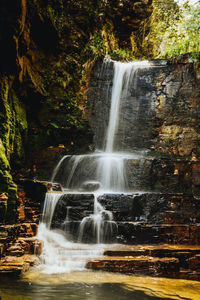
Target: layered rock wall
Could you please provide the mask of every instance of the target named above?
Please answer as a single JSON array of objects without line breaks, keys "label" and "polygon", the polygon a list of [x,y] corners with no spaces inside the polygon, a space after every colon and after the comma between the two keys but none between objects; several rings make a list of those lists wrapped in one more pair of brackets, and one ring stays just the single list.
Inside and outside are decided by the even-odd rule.
[{"label": "layered rock wall", "polygon": [[[119,127],[115,141],[117,150],[131,151],[136,150],[150,150],[152,155],[157,155],[165,157],[183,159],[195,161],[199,159],[200,151],[199,137],[200,132],[199,121],[200,90],[199,85],[199,74],[193,63],[185,62],[181,60],[174,64],[168,63],[164,61],[153,61],[149,67],[143,67],[138,69],[133,77],[129,93],[126,99],[122,99],[121,103],[119,120]],[[109,101],[111,93],[113,76],[113,66],[112,61],[106,68],[104,76],[101,76],[101,63],[97,64],[93,72],[90,83],[90,88],[88,92],[88,98],[91,105],[91,122],[95,135],[96,148],[102,147],[109,116],[110,101]]]}]

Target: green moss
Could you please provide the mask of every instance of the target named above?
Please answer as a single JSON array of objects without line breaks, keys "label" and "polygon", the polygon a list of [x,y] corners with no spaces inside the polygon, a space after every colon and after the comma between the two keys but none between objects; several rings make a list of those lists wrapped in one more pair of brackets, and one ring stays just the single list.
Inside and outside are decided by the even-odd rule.
[{"label": "green moss", "polygon": [[0,223],[6,223],[4,222],[10,223],[14,223],[16,219],[16,209],[17,191],[17,187],[13,182],[12,177],[10,173],[10,165],[5,153],[5,149],[1,140],[0,138],[0,194],[5,193],[8,197],[8,201],[0,201]]},{"label": "green moss", "polygon": [[0,79],[0,112],[1,110],[0,120],[1,124],[3,124],[2,128],[0,132],[0,137],[5,147],[6,155],[9,159],[10,158],[10,154],[12,151],[13,131],[13,126],[14,128],[13,122],[13,118],[11,108],[9,104],[9,99],[8,99],[11,80],[9,77],[4,77]]},{"label": "green moss", "polygon": [[12,88],[11,90],[12,78],[4,77],[0,79],[1,92],[0,93],[0,105],[1,111],[0,120],[3,125],[0,131],[0,137],[5,148],[5,151],[4,151],[8,161],[10,161],[11,156],[15,153],[15,159],[17,156],[21,159],[23,151],[22,135],[24,136],[27,130],[26,110],[24,105],[18,98],[16,94]]},{"label": "green moss", "polygon": [[37,91],[43,95],[46,95],[47,93],[44,86],[42,79],[38,73],[34,72],[32,72],[34,71],[30,69],[29,68],[28,73],[33,84],[36,90]]},{"label": "green moss", "polygon": [[9,161],[8,160],[5,153],[5,149],[1,140],[0,138],[0,169],[5,171],[10,169]]},{"label": "green moss", "polygon": [[1,140],[0,138],[0,193],[6,193],[9,197],[9,198],[14,200],[15,201],[17,197],[17,188],[15,184],[13,182],[12,177],[10,173],[10,165],[5,153],[5,149]]},{"label": "green moss", "polygon": [[[8,196],[7,207],[5,211],[6,215],[6,221],[11,223],[15,221],[16,217],[17,186],[14,184],[13,179],[11,175],[11,165],[21,165],[23,162],[23,156],[24,148],[23,143],[26,136],[27,128],[26,112],[25,105],[20,101],[12,87],[13,82],[13,78],[5,76],[0,78],[0,88],[1,86],[0,95],[0,121],[2,125],[0,132],[0,193],[4,193]],[[1,219],[0,222],[5,221]]]},{"label": "green moss", "polygon": [[20,160],[23,159],[24,153],[24,141],[26,138],[28,126],[27,122],[26,113],[26,109],[24,103],[21,102],[17,96],[13,89],[12,89],[9,94],[9,98],[11,105],[12,103],[13,111],[13,124],[14,128],[13,135],[13,145],[12,160],[15,160],[15,165],[17,162],[18,166],[20,164]]},{"label": "green moss", "polygon": [[13,104],[13,106],[15,114],[15,120],[16,124],[20,127],[21,130],[27,130],[28,127],[27,122],[26,113],[26,109],[25,104],[20,101],[16,94],[14,90],[11,90],[10,95],[10,100]]}]

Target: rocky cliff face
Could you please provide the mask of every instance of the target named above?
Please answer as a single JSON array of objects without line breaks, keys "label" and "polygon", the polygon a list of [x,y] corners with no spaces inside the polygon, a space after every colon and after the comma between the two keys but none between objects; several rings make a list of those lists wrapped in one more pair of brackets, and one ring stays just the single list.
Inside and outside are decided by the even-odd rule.
[{"label": "rocky cliff face", "polygon": [[[144,150],[148,150],[152,151],[152,155],[174,158],[185,159],[191,161],[199,159],[200,152],[199,137],[200,132],[199,121],[200,90],[199,85],[199,74],[193,63],[188,63],[187,60],[181,60],[176,63],[172,63],[165,61],[153,61],[149,66],[137,69],[132,78],[130,89],[126,98],[122,98],[120,110],[119,123],[117,135],[115,139],[116,145],[121,151]],[[91,105],[91,123],[95,133],[94,139],[96,144],[96,148],[102,147],[109,116],[110,104],[110,97],[112,88],[113,72],[113,64],[112,61],[106,66],[103,76],[100,76],[102,63],[97,64],[91,77],[90,86],[88,93],[88,100]]]},{"label": "rocky cliff face", "polygon": [[[200,150],[199,139],[200,130],[199,125],[199,106],[200,102],[199,73],[194,64],[189,62],[189,58],[187,55],[175,63],[168,61],[152,61],[150,66],[137,69],[137,71],[132,77],[130,87],[126,99],[122,95],[120,111],[118,131],[115,138],[115,150],[134,152],[141,154],[147,153],[139,160],[131,159],[127,161],[128,179],[129,186],[141,190],[172,193],[182,193],[200,196],[199,171]],[[109,115],[113,75],[113,64],[112,61],[102,70],[102,63],[97,63],[93,71],[90,82],[90,88],[88,91],[88,100],[91,105],[90,110],[90,121],[95,133],[94,137],[95,147],[100,150],[104,144]]]}]

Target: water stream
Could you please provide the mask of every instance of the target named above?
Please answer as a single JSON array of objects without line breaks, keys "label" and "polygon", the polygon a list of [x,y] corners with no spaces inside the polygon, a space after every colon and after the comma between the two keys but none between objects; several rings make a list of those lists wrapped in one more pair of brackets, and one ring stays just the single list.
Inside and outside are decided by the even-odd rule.
[{"label": "water stream", "polygon": [[136,276],[132,276],[102,272],[74,272],[69,275],[67,274],[61,274],[49,275],[40,273],[37,271],[32,270],[32,272],[28,272],[23,279],[11,278],[2,278],[0,282],[0,287],[2,300],[53,300],[57,299],[62,300],[124,300],[130,299],[135,300],[199,300],[200,286],[200,282],[173,279]]},{"label": "water stream", "polygon": [[[126,193],[131,191],[127,178],[126,162],[130,160],[138,160],[143,156],[142,152],[135,153],[125,152],[118,152],[118,143],[116,137],[119,133],[119,127],[122,101],[127,98],[131,89],[137,89],[137,73],[139,69],[150,67],[150,62],[144,61],[142,62],[133,62],[129,63],[113,62],[113,83],[110,104],[109,120],[104,140],[102,147],[103,151],[97,150],[92,154],[65,156],[60,160],[53,173],[52,177],[52,181],[60,183],[63,188],[63,193],[48,193],[46,196],[43,213],[43,217],[38,229],[38,238],[43,241],[43,250],[40,268],[46,273],[64,273],[83,270],[86,262],[90,258],[98,257],[102,254],[105,247],[104,243],[108,241],[114,227],[112,212],[106,210],[98,200],[98,196],[107,193]],[[70,214],[73,213],[73,208],[68,204],[65,209],[66,211],[65,220],[60,228],[52,228],[54,214],[62,195],[70,195],[72,194],[79,195],[80,200],[82,195],[92,194],[94,199],[93,206],[93,211],[82,217],[78,227],[78,237],[74,237],[72,241],[68,238],[66,229],[72,225],[77,227],[77,223],[70,219]],[[93,237],[93,244],[84,243],[84,234],[89,231]],[[105,61],[101,69],[105,70],[109,61]],[[100,75],[102,77],[104,73],[102,70]]]}]

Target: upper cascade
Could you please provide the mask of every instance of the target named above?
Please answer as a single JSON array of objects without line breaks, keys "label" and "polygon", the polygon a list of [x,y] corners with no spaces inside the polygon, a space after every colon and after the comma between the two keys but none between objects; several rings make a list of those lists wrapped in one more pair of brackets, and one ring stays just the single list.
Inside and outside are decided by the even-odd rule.
[{"label": "upper cascade", "polygon": [[134,153],[136,151],[145,151],[151,147],[154,136],[155,118],[157,90],[156,79],[167,62],[163,61],[143,61],[121,62],[105,59],[98,74],[96,70],[92,75],[89,94],[88,92],[88,101],[93,103],[92,109],[91,122],[94,133],[94,144],[96,150],[109,153],[116,152]]},{"label": "upper cascade", "polygon": [[[99,74],[99,80],[98,84],[100,91],[99,98],[95,100],[98,112],[95,116],[97,123],[95,127],[96,151],[92,154],[67,156],[61,159],[53,174],[52,180],[61,183],[64,188],[72,191],[87,192],[95,191],[102,192],[128,192],[138,188],[138,181],[132,180],[131,185],[128,179],[128,170],[130,166],[129,162],[137,161],[142,159],[145,147],[146,146],[141,135],[142,130],[149,136],[149,126],[145,123],[149,118],[150,111],[152,106],[149,97],[149,91],[144,95],[139,94],[138,80],[145,76],[145,72],[154,66],[151,62],[147,61],[135,62],[129,62],[127,63],[114,61],[109,59],[105,59]],[[141,165],[137,167],[137,177]],[[143,104],[147,102],[145,110]]]},{"label": "upper cascade", "polygon": [[[149,61],[133,62],[125,63],[113,61],[114,67],[114,73],[112,90],[111,101],[110,107],[109,120],[106,137],[105,142],[105,152],[113,152],[115,149],[114,144],[115,146],[115,137],[117,133],[119,126],[120,121],[123,122],[120,112],[122,108],[123,104],[123,100],[126,100],[129,96],[131,87],[135,90],[137,89],[137,71],[141,68],[147,68],[151,65]],[[111,63],[107,59],[104,63],[107,64]],[[117,144],[116,147],[117,149]]]}]

